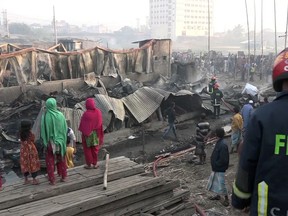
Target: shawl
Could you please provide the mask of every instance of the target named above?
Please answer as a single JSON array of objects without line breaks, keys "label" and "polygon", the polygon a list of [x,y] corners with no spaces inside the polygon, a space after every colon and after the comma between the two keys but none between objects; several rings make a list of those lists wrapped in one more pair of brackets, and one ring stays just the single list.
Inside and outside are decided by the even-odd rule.
[{"label": "shawl", "polygon": [[79,131],[82,132],[83,135],[87,137],[88,136],[94,131],[96,131],[99,139],[99,144],[102,145],[103,143],[104,134],[103,127],[102,113],[101,112],[98,108],[96,108],[95,102],[93,98],[88,98],[86,101],[86,110],[82,115],[79,127]]},{"label": "shawl", "polygon": [[43,141],[44,146],[47,147],[47,146],[50,141],[54,143],[60,150],[61,155],[64,156],[66,152],[67,132],[67,127],[66,120],[64,116],[61,112],[57,110],[56,100],[53,98],[49,98],[46,102],[46,111],[41,120],[41,137]]}]

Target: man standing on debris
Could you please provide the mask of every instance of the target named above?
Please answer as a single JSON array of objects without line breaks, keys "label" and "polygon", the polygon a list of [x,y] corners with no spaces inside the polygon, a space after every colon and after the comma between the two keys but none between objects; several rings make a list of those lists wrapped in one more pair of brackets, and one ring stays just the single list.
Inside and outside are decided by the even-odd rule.
[{"label": "man standing on debris", "polygon": [[230,153],[232,154],[234,151],[234,149],[238,150],[238,147],[241,141],[243,125],[243,121],[242,117],[240,113],[240,110],[238,106],[237,106],[232,110],[236,113],[235,114],[232,118],[232,122],[231,127],[232,131],[231,140],[231,148]]},{"label": "man standing on debris", "polygon": [[223,128],[217,128],[215,132],[216,132],[216,136],[219,138],[215,146],[211,156],[211,162],[212,172],[210,176],[208,181],[207,188],[208,190],[217,194],[216,196],[209,197],[210,200],[221,200],[221,195],[224,195],[224,201],[222,201],[223,206],[228,206],[229,204],[228,194],[227,189],[225,183],[225,173],[228,168],[229,164],[229,154],[228,147],[225,142],[224,139],[225,132]]},{"label": "man standing on debris", "polygon": [[287,109],[288,105],[288,47],[275,58],[273,70],[273,86],[275,91],[280,93],[275,100],[264,106],[261,106],[252,114],[251,121],[249,121],[248,127],[244,141],[242,153],[240,159],[236,180],[233,186],[232,200],[232,204],[235,208],[242,209],[250,206],[250,215],[287,215],[288,209],[287,203],[288,197],[288,177],[287,173],[288,161],[287,153],[288,121]]},{"label": "man standing on debris", "polygon": [[217,82],[214,86],[214,90],[211,96],[211,102],[214,109],[214,118],[219,118],[220,114],[220,110],[221,100],[223,98],[223,94],[221,90],[218,88],[220,87],[218,83]]},{"label": "man standing on debris", "polygon": [[172,102],[171,103],[170,107],[166,110],[164,111],[164,115],[165,117],[168,116],[168,120],[169,128],[166,129],[162,137],[162,139],[165,139],[167,135],[168,135],[171,130],[172,130],[172,131],[174,135],[176,140],[178,140],[178,137],[176,131],[175,123],[176,119],[175,104],[176,103]]},{"label": "man standing on debris", "polygon": [[251,115],[253,111],[253,100],[249,100],[248,104],[245,104],[242,108],[241,113],[243,120],[243,138],[247,129],[248,123],[250,119]]},{"label": "man standing on debris", "polygon": [[46,102],[46,113],[42,116],[41,125],[41,136],[46,152],[46,164],[48,176],[48,179],[51,185],[55,185],[54,167],[57,166],[57,172],[60,177],[61,175],[61,181],[64,182],[67,176],[67,167],[65,157],[66,152],[67,134],[67,127],[66,120],[64,116],[61,112],[57,110],[56,100],[53,98],[49,98]]},{"label": "man standing on debris", "polygon": [[207,114],[203,113],[202,112],[200,122],[197,124],[196,129],[196,143],[195,155],[198,155],[199,157],[199,163],[198,161],[197,165],[202,165],[205,163],[206,157],[205,147],[205,143],[210,134],[211,130],[210,129],[210,124],[205,119]]}]

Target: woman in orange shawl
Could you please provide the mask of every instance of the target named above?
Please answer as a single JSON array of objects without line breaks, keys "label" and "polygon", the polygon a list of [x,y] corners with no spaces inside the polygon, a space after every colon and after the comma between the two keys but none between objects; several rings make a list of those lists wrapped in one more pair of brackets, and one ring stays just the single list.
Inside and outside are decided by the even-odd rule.
[{"label": "woman in orange shawl", "polygon": [[97,108],[96,107],[95,102],[93,98],[88,98],[86,101],[86,110],[82,116],[80,122],[79,129],[82,133],[82,143],[85,157],[86,165],[83,167],[87,169],[97,168],[98,154],[100,148],[103,144],[104,134],[103,128],[102,115],[101,111]]}]

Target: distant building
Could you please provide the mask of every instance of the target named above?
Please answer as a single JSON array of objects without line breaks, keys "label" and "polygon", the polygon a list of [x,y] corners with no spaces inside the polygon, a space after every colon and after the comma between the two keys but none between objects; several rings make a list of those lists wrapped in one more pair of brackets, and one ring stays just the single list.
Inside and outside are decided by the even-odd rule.
[{"label": "distant building", "polygon": [[[150,18],[151,36],[154,38],[168,38],[175,39],[179,36],[208,36],[208,0],[150,0]],[[213,0],[210,0],[210,25],[212,30],[213,22]]]}]

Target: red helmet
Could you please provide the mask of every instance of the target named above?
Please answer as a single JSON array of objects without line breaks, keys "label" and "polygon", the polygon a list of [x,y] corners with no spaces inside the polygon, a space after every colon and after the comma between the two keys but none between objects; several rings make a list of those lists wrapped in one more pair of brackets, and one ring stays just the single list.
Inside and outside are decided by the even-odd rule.
[{"label": "red helmet", "polygon": [[283,51],[279,53],[274,62],[272,80],[273,78],[273,86],[275,91],[278,92],[282,91],[282,81],[286,79],[288,79],[288,48],[287,48],[283,50]]},{"label": "red helmet", "polygon": [[217,83],[215,83],[214,88],[217,89],[221,86]]},{"label": "red helmet", "polygon": [[210,78],[212,79],[210,80],[216,80],[216,77],[214,76]]}]

